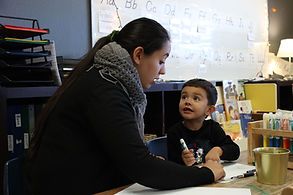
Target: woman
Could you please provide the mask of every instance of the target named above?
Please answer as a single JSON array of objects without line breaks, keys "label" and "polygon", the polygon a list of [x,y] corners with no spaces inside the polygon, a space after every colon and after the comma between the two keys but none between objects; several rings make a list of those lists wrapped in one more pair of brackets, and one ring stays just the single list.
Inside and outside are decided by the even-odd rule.
[{"label": "woman", "polygon": [[150,187],[160,189],[171,189],[210,183],[224,176],[224,172],[222,166],[215,162],[209,162],[202,168],[196,168],[186,167],[157,158],[150,154],[143,141],[143,116],[146,104],[146,99],[143,89],[149,88],[155,79],[165,72],[165,62],[170,52],[170,38],[167,32],[160,24],[153,20],[145,18],[139,18],[128,23],[119,32],[115,31],[108,36],[100,39],[93,48],[74,70],[70,76],[47,103],[36,127],[28,157],[28,180],[31,194],[90,194],[103,191],[134,182]]}]

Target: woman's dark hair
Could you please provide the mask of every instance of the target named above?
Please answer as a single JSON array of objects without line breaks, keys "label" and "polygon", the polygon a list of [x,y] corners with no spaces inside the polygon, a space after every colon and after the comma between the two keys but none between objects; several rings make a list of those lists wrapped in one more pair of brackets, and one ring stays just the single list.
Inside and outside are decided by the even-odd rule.
[{"label": "woman's dark hair", "polygon": [[148,55],[153,53],[153,52],[162,48],[164,44],[168,41],[170,41],[170,38],[168,33],[164,27],[163,27],[157,22],[153,20],[146,18],[140,18],[135,20],[134,20],[123,27],[122,29],[117,35],[114,40],[124,48],[131,54],[135,48],[139,46],[143,47],[144,51],[144,53]]},{"label": "woman's dark hair", "polygon": [[90,68],[93,65],[95,53],[101,48],[110,42],[115,41],[128,51],[131,56],[135,48],[141,46],[144,50],[144,54],[149,55],[157,50],[161,49],[167,41],[170,41],[170,37],[166,29],[157,22],[151,19],[145,18],[139,18],[132,21],[127,24],[119,31],[113,31],[110,35],[103,37],[98,40],[94,46],[86,55],[76,66],[69,76],[48,101],[42,111],[38,119],[34,132],[33,132],[31,144],[28,153],[28,158],[33,158],[35,154],[36,154],[41,142],[41,139],[46,123],[48,117],[65,90],[72,85],[75,80],[86,70]]}]

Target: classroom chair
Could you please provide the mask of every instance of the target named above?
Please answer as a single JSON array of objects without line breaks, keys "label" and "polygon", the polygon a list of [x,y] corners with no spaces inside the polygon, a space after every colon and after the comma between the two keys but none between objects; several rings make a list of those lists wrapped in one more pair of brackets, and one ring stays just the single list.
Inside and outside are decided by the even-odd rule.
[{"label": "classroom chair", "polygon": [[165,136],[161,137],[158,137],[153,139],[146,142],[146,145],[151,153],[155,155],[164,157],[167,161],[167,137]]},{"label": "classroom chair", "polygon": [[4,174],[3,183],[4,195],[23,195],[25,194],[24,190],[23,171],[24,157],[17,157],[15,158],[10,160],[5,163],[4,168]]}]

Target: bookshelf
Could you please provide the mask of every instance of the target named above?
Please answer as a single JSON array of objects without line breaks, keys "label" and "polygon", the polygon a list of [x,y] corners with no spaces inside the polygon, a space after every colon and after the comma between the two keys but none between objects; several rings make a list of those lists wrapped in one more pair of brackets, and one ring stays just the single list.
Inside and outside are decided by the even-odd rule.
[{"label": "bookshelf", "polygon": [[[20,155],[25,151],[25,144],[29,144],[29,135],[27,136],[28,140],[25,141],[25,133],[29,133],[29,122],[31,121],[35,122],[38,115],[42,106],[53,93],[57,90],[57,86],[50,86],[28,87],[6,87],[0,86],[0,167],[2,167],[0,173],[0,182],[2,182],[3,171],[3,167],[6,161],[11,158]],[[21,124],[17,130],[20,130],[21,134],[18,134],[18,143],[14,140],[13,142],[8,144],[8,134],[11,132],[10,125],[8,125],[16,121],[8,117],[11,112],[10,108],[14,107],[16,104],[18,109],[20,107],[19,113],[15,110],[11,110],[16,112],[13,114],[20,114]],[[33,108],[33,115],[27,115],[23,114],[23,110],[24,111],[30,107]],[[8,147],[11,147],[11,144],[15,144],[14,145],[13,151],[8,151]],[[20,143],[21,145],[17,150],[16,144]]]},{"label": "bookshelf", "polygon": [[[29,147],[31,134],[34,128],[35,123],[44,103],[52,96],[57,89],[60,83],[56,82],[58,74],[54,72],[57,66],[54,62],[55,52],[55,47],[47,48],[52,45],[50,40],[43,39],[42,35],[49,34],[49,29],[41,29],[37,19],[23,18],[0,15],[0,19],[4,18],[5,23],[0,20],[0,169],[0,183],[3,183],[3,168],[6,161],[19,156],[23,154]],[[17,21],[27,25],[18,26],[14,25]],[[2,193],[2,184],[0,190]]]},{"label": "bookshelf", "polygon": [[[293,133],[292,131],[278,130],[264,129],[262,125],[263,121],[261,120],[259,121],[249,122],[248,125],[248,158],[247,160],[249,164],[253,163],[254,162],[253,149],[258,147],[262,147],[262,137],[263,135],[268,136],[278,136],[282,137],[293,138]],[[293,163],[292,154],[290,154],[288,164],[288,168],[293,169]]]},{"label": "bookshelf", "polygon": [[163,136],[167,133],[167,129],[177,122],[181,119],[180,115],[178,111],[178,107],[180,96],[181,89],[184,83],[182,82],[160,82],[162,83],[157,83],[153,85],[149,89],[145,91],[147,98],[148,103],[144,117],[145,127],[145,134],[156,134],[158,137]]}]

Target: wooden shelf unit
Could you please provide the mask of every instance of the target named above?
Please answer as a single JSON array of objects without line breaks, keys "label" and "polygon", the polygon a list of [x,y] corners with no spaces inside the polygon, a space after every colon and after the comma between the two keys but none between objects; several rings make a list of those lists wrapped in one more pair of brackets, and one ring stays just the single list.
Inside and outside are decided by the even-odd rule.
[{"label": "wooden shelf unit", "polygon": [[[279,130],[263,129],[263,121],[261,120],[259,121],[249,122],[248,125],[248,158],[247,160],[249,164],[252,164],[254,162],[253,149],[258,147],[262,147],[263,143],[262,142],[262,137],[263,135],[270,136],[278,136],[290,138],[293,138],[293,131],[283,130]],[[288,164],[288,168],[291,169],[293,169],[293,160],[291,157],[290,159],[291,154],[290,153]]]}]

